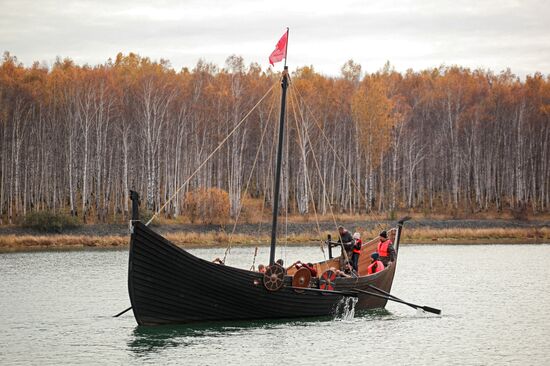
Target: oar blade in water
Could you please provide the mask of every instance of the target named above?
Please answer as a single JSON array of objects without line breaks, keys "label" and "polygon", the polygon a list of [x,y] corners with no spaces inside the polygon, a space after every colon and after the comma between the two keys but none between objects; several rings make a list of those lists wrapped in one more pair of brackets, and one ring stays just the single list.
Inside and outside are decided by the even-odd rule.
[{"label": "oar blade in water", "polygon": [[441,314],[441,310],[439,309],[434,308],[426,306],[422,306],[421,309],[427,312],[433,313],[439,315]]}]

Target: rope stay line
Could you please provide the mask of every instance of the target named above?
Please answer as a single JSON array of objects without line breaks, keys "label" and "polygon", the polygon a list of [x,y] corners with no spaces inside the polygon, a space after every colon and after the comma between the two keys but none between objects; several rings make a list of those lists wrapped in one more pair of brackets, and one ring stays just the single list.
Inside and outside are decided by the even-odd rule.
[{"label": "rope stay line", "polygon": [[[319,122],[307,103],[305,103],[305,98],[300,94],[299,88],[294,88],[296,91],[298,96],[304,103],[303,103],[312,117],[314,121],[316,126],[320,131],[323,137],[329,146],[337,160],[339,164],[344,171],[347,176],[350,180],[357,192],[360,198],[365,204],[367,207],[367,201],[356,182],[336,151],[336,150],[330,140],[326,135],[324,131],[321,127]],[[385,227],[377,220],[376,221],[379,228]]]},{"label": "rope stay line", "polygon": [[[359,194],[366,204],[366,200],[361,193],[360,189],[342,160],[336,151],[336,150],[330,140],[326,135],[324,131],[319,124],[319,122],[311,110],[308,104],[304,102],[304,104],[313,118],[315,122],[316,127],[320,130],[323,137],[331,149],[338,162],[347,175]],[[306,101],[302,96],[297,88],[295,88],[298,96],[302,100]]]},{"label": "rope stay line", "polygon": [[261,103],[272,91],[277,84],[278,86],[278,82],[272,85],[269,89],[252,108],[241,120],[232,130],[208,156],[175,192],[153,215],[150,219],[145,225],[148,226],[177,195],[191,180],[200,170],[214,155],[225,143],[235,132]]},{"label": "rope stay line", "polygon": [[[258,239],[258,245],[262,245],[260,238],[261,231],[263,222],[265,207],[265,197],[264,197],[260,211],[260,215],[257,233],[256,236]],[[276,144],[271,144],[271,148],[269,153],[270,161],[270,166],[272,165],[273,159],[273,149],[275,145]],[[254,263],[257,254],[255,252]]]},{"label": "rope stay line", "polygon": [[[250,173],[247,180],[247,184],[245,185],[245,189],[243,193],[243,200],[247,193],[250,185],[259,156],[267,130],[269,126],[269,121],[275,100],[273,99],[266,121],[267,121],[263,129],[258,147],[253,164],[250,170]],[[242,210],[242,204],[241,204],[237,213],[231,233],[232,236],[236,229],[237,224]]]},{"label": "rope stay line", "polygon": [[[283,160],[283,175],[285,178],[284,186],[286,195],[285,202],[285,224],[284,241],[284,245],[280,245],[281,258],[284,258],[284,262],[288,264],[287,257],[288,237],[289,239],[288,230],[288,219],[290,208],[290,178],[289,174],[290,144],[290,131],[288,119],[288,108],[285,111],[285,118],[287,126],[285,130],[285,139],[284,137],[285,145],[285,157]],[[293,83],[292,79],[288,76],[288,93],[290,96],[290,87]]]},{"label": "rope stay line", "polygon": [[[294,94],[289,92],[291,104],[293,111],[296,128],[300,147],[302,151],[302,155],[305,159],[306,154],[305,151],[305,146],[302,139],[298,123],[298,117],[296,112],[296,108],[297,100]],[[318,234],[320,238],[322,237],[315,201],[313,195],[311,198],[312,207],[314,212],[315,221],[317,229]],[[309,170],[307,168],[306,173],[306,179],[311,195],[313,191],[309,174]],[[326,259],[326,254],[324,248],[324,242],[321,238],[320,247],[323,254],[325,261]],[[302,126],[305,122],[302,117]],[[315,154],[314,150],[312,148],[312,154]],[[292,87],[291,91],[294,89]],[[303,163],[306,164],[306,162]]]},{"label": "rope stay line", "polygon": [[[257,248],[262,245],[260,238],[261,231],[263,222],[265,207],[265,197],[264,197],[260,211],[260,215],[257,233],[256,236],[258,238],[258,242],[256,248]],[[273,162],[273,151],[275,144],[271,144],[271,147],[268,155],[270,160],[270,162],[269,166],[271,166]],[[256,258],[257,254],[256,250],[254,254],[253,265],[254,265]],[[273,103],[274,105],[275,100],[274,98]],[[266,175],[270,175],[269,173]]]},{"label": "rope stay line", "polygon": [[[315,153],[311,153],[313,158],[319,179],[323,188],[323,193],[329,204],[330,211],[332,220],[337,230],[338,229],[338,225],[334,214],[332,206],[333,206],[331,201],[328,195],[324,179],[323,179]],[[306,128],[305,134],[310,144],[312,143],[309,133]],[[349,261],[346,251],[342,247],[342,252],[346,261]],[[342,239],[338,230],[338,235],[341,242],[342,242]],[[302,119],[304,119],[303,115],[300,109],[300,114]],[[303,103],[305,104],[307,109],[307,104]]]},{"label": "rope stay line", "polygon": [[[242,199],[243,201],[248,191],[249,187],[259,156],[267,129],[269,126],[269,121],[274,105],[275,99],[272,99],[272,103],[268,114],[264,128],[263,128],[260,140],[253,164],[243,193]],[[242,211],[242,203],[241,203],[237,212],[231,233],[230,232],[229,238],[228,245],[225,251],[224,256],[222,261],[225,263],[226,258],[231,249],[231,237],[234,235],[240,215]],[[255,255],[255,257],[257,253],[257,249]]]},{"label": "rope stay line", "polygon": [[258,246],[256,246],[255,249],[253,260],[250,270],[251,271],[255,271],[255,263],[258,252]]}]

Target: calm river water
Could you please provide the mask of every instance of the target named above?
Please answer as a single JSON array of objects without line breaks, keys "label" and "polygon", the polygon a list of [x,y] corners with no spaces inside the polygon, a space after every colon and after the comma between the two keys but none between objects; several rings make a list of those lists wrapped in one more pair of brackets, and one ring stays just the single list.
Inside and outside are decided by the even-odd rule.
[{"label": "calm river water", "polygon": [[[137,326],[130,311],[118,319],[111,316],[129,306],[127,291],[127,252],[99,250],[0,254],[0,365],[119,364],[256,365],[321,365],[325,364],[358,365],[498,365],[502,364],[550,365],[550,245],[540,245],[402,246],[393,290],[394,294],[410,302],[443,309],[442,315],[423,314],[403,305],[390,303],[385,310],[358,314],[351,320],[329,318],[280,322],[256,322],[212,325],[144,328]],[[288,264],[295,259],[323,259],[318,247],[290,247],[279,251]],[[253,248],[234,248],[228,258],[228,264],[244,268],[251,267]],[[196,255],[209,259],[223,255],[223,249],[191,250]],[[257,263],[267,260],[268,248],[261,248]]]}]

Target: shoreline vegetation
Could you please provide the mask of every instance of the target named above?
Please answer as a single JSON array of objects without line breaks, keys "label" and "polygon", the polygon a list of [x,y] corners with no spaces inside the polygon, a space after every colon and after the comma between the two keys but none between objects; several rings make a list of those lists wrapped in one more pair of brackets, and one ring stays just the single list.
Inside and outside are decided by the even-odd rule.
[{"label": "shoreline vegetation", "polygon": [[[194,68],[173,69],[167,59],[158,61],[132,53],[121,54],[99,65],[79,65],[69,59],[59,59],[50,67],[37,63],[27,68],[7,51],[0,62],[0,251],[31,249],[128,246],[129,189],[141,193],[140,217],[145,221],[161,206],[161,217],[153,222],[158,231],[178,245],[200,247],[269,244],[269,221],[274,189],[272,178],[276,152],[280,74],[253,63],[247,66],[242,56],[229,55],[223,68],[200,59]],[[351,59],[343,65],[339,76],[323,76],[311,66],[295,68],[288,100],[285,159],[279,204],[281,215],[279,242],[292,244],[319,243],[331,232],[335,237],[337,223],[370,239],[404,215],[416,217],[407,226],[404,243],[460,243],[549,242],[550,202],[550,122],[550,77],[538,72],[521,80],[509,71],[498,73],[450,65],[399,74],[389,63],[377,72],[366,72]],[[321,226],[318,230],[312,218],[320,213]],[[240,220],[233,235],[232,219]],[[190,173],[197,167],[205,167],[196,174]]]},{"label": "shoreline vegetation", "polygon": [[[446,220],[420,219],[407,224],[402,243],[407,244],[539,244],[550,243],[550,223],[546,220],[519,221],[515,220]],[[112,224],[84,225],[55,235],[17,226],[0,226],[0,252],[10,252],[65,249],[100,248],[127,248],[129,244],[128,226]],[[269,225],[239,224],[232,236],[233,225],[170,224],[157,226],[153,228],[178,246],[186,248],[225,248],[229,243],[233,246],[268,246],[270,242]],[[320,222],[321,236],[314,222],[290,222],[285,225],[284,220],[280,227],[278,241],[287,245],[317,245],[329,234],[336,236],[336,229],[333,222]],[[357,221],[341,222],[351,231],[360,231],[363,238],[375,238],[380,231],[393,225],[395,221]]]},{"label": "shoreline vegetation", "polygon": [[[280,73],[253,63],[247,65],[243,57],[231,54],[222,67],[201,59],[195,66],[175,70],[166,59],[155,60],[133,53],[121,54],[95,65],[80,65],[68,58],[59,58],[50,66],[37,62],[27,67],[6,51],[0,61],[0,224],[20,224],[23,220],[40,221],[40,215],[67,215],[82,224],[124,222],[130,218],[130,189],[140,193],[144,214],[160,208],[173,197],[161,213],[169,218],[186,216],[189,221],[225,222],[240,215],[240,220],[248,222],[263,214],[268,218],[273,199],[280,93]],[[399,73],[388,63],[378,71],[366,71],[351,59],[342,66],[340,75],[327,76],[317,72],[313,66],[292,66],[286,118],[284,163],[280,193],[280,213],[308,216],[317,213],[381,213],[390,216],[399,211],[441,213],[457,218],[489,212],[511,212],[515,218],[550,213],[550,76],[537,72],[520,79],[509,70],[500,72],[451,65]],[[73,224],[67,220],[58,220],[58,227]]]}]

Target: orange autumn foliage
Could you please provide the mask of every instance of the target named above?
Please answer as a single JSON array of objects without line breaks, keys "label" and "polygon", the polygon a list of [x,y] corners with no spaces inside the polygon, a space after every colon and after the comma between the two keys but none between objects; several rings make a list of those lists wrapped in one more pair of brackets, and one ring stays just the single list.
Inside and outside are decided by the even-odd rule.
[{"label": "orange autumn foliage", "polygon": [[227,192],[218,188],[208,188],[210,189],[199,188],[199,189],[189,192],[185,196],[185,205],[187,209],[186,213],[193,223],[216,224],[224,224],[228,222],[229,218],[229,196]]}]

